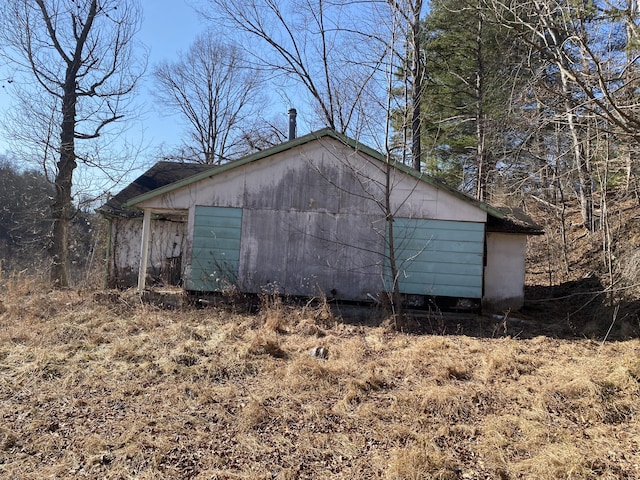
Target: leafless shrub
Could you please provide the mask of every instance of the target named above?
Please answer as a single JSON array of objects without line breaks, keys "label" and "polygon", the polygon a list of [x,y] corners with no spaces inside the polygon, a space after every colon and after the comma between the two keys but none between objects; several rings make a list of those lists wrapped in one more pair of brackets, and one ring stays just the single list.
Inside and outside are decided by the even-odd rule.
[{"label": "leafless shrub", "polygon": [[335,327],[337,320],[332,310],[326,295],[323,291],[319,291],[319,293],[313,298],[308,301],[301,310],[303,317],[308,317],[312,320],[314,324],[322,328],[331,328]]},{"label": "leafless shrub", "polygon": [[268,330],[283,333],[287,332],[288,328],[291,324],[291,320],[288,314],[289,307],[284,302],[281,296],[277,293],[265,294],[260,294],[261,312],[264,319],[264,327]]}]

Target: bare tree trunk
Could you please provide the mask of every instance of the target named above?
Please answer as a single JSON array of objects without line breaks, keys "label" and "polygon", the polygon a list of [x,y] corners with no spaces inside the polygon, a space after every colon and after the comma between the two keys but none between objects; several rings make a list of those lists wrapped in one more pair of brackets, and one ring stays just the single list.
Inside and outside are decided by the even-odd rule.
[{"label": "bare tree trunk", "polygon": [[[411,143],[410,148],[412,160],[411,164],[413,169],[421,172],[422,166],[422,148],[421,144],[422,136],[422,98],[425,76],[425,66],[422,56],[422,34],[421,17],[423,0],[409,0],[405,2],[400,0],[387,0],[392,12],[400,16],[404,24],[402,28],[406,29],[405,46],[405,61],[409,68],[403,68],[404,76],[403,80],[405,91],[405,116],[403,129],[405,144],[405,149],[409,149],[406,132],[409,123],[411,127]],[[409,106],[409,96],[411,97]]]},{"label": "bare tree trunk", "polygon": [[[559,210],[560,222],[562,258],[562,262],[564,267],[564,274],[568,276],[569,270],[568,246],[566,222],[566,201],[564,193],[564,188],[561,177],[558,170],[558,162],[556,161],[554,172],[554,184],[555,188],[553,193],[554,199],[553,203],[557,206],[558,201],[560,202],[561,206]],[[555,154],[556,158],[560,155],[561,145],[561,141],[560,137],[562,130],[561,126],[557,120],[555,126]]]},{"label": "bare tree trunk", "polygon": [[50,276],[52,282],[55,286],[64,287],[69,286],[68,263],[68,233],[72,210],[72,184],[73,172],[77,165],[75,155],[75,124],[77,95],[75,86],[77,71],[76,62],[68,65],[62,105],[61,145],[60,158],[57,164],[57,171],[54,182],[56,189],[55,197],[51,206],[53,223],[52,239],[50,250],[52,261]]},{"label": "bare tree trunk", "polygon": [[565,100],[566,114],[566,118],[568,123],[572,141],[572,147],[575,165],[578,177],[578,192],[581,209],[581,215],[584,227],[592,231],[592,219],[593,203],[592,196],[591,177],[587,165],[584,148],[580,141],[571,106]]},{"label": "bare tree trunk", "polygon": [[412,60],[412,73],[413,81],[412,104],[412,150],[413,168],[419,172],[421,169],[422,158],[421,141],[422,132],[421,123],[421,111],[422,95],[424,76],[424,66],[421,57],[421,34],[420,15],[422,7],[422,0],[416,0],[413,5],[412,20],[412,47],[413,51]]},{"label": "bare tree trunk", "polygon": [[487,192],[489,169],[485,147],[486,130],[484,108],[484,63],[482,45],[483,18],[479,7],[478,9],[478,18],[476,34],[476,79],[475,83],[476,117],[476,153],[477,175],[477,187],[476,198],[481,201],[487,200]]},{"label": "bare tree trunk", "polygon": [[[638,34],[635,20],[638,7],[638,0],[629,0],[627,5],[625,26],[627,47],[626,51],[627,55],[627,64],[631,65],[634,61],[634,49],[630,48],[630,45],[637,41]],[[635,170],[633,166],[633,159],[638,158],[639,150],[640,139],[636,138],[631,138],[627,146],[626,156],[627,158],[627,167],[626,188],[627,192],[631,191],[635,194],[636,199],[640,201],[640,197],[638,196],[637,181],[635,177]],[[634,85],[632,69],[625,69],[625,82],[629,85]],[[633,92],[629,96],[628,100],[632,105],[636,101]]]},{"label": "bare tree trunk", "polygon": [[[392,156],[390,146],[391,133],[392,91],[393,78],[395,73],[393,67],[393,53],[388,65],[387,78],[387,97],[385,125],[385,171],[384,202],[377,202],[382,208],[385,219],[389,266],[392,283],[392,291],[387,293],[392,309],[395,329],[402,330],[406,327],[406,323],[403,312],[403,304],[400,289],[396,247],[394,235],[394,213],[391,201],[392,191]],[[395,49],[395,42],[396,28],[392,32],[390,47],[392,53]],[[414,139],[416,135],[414,129],[411,133]],[[406,14],[402,14],[401,10],[397,11],[402,15],[406,18]],[[393,4],[397,9],[397,4]],[[414,166],[416,160],[414,156]]]},{"label": "bare tree trunk", "polygon": [[[141,74],[135,72],[133,52],[133,38],[140,20],[137,3],[124,0],[88,0],[82,3],[71,0],[4,0],[0,5],[0,15],[6,20],[0,33],[0,48],[3,57],[14,61],[20,74],[28,76],[33,86],[17,91],[20,100],[32,107],[36,118],[43,116],[52,119],[43,124],[24,122],[16,127],[30,132],[35,130],[46,150],[55,149],[58,154],[54,179],[55,192],[49,207],[53,224],[51,238],[48,248],[52,260],[50,278],[55,287],[65,287],[69,285],[68,258],[69,223],[74,213],[72,198],[73,177],[79,157],[87,165],[102,167],[107,174],[115,167],[98,162],[99,155],[84,156],[77,149],[75,139],[85,140],[98,139],[106,126],[123,118],[127,105],[126,98],[133,90]],[[58,125],[60,144],[54,137],[52,125]],[[38,103],[38,91],[46,97],[44,102]],[[41,157],[47,169],[46,154]]]},{"label": "bare tree trunk", "polygon": [[391,303],[394,317],[395,329],[402,330],[405,325],[403,315],[403,304],[399,284],[399,274],[397,265],[396,250],[394,235],[394,219],[391,202],[391,180],[390,176],[392,167],[390,162],[387,160],[386,171],[385,198],[386,219],[389,254],[389,264],[392,280]]},{"label": "bare tree trunk", "polygon": [[609,288],[613,287],[614,282],[613,271],[613,255],[612,251],[613,237],[611,229],[611,225],[609,220],[608,201],[608,184],[607,179],[609,175],[610,151],[610,138],[608,134],[605,137],[605,150],[603,171],[601,181],[602,188],[601,195],[601,217],[600,228],[602,231],[602,244],[604,261],[604,265],[607,270],[609,278]]},{"label": "bare tree trunk", "polygon": [[577,126],[575,122],[575,113],[570,98],[570,91],[569,82],[564,64],[564,58],[561,53],[557,62],[559,67],[562,87],[562,92],[564,96],[564,113],[571,137],[573,158],[578,178],[578,192],[581,208],[581,213],[583,224],[587,229],[592,230],[592,210],[593,212],[591,177],[589,172],[584,149]]},{"label": "bare tree trunk", "polygon": [[561,237],[562,245],[562,257],[565,275],[569,274],[568,242],[567,238],[566,221],[566,203],[562,189],[561,187],[560,190],[561,203],[560,218]]}]

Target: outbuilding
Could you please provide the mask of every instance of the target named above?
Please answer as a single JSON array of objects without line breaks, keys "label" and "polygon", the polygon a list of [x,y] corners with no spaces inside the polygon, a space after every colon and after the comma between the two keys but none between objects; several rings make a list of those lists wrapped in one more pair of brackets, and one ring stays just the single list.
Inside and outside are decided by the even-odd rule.
[{"label": "outbuilding", "polygon": [[[138,273],[138,288],[144,289],[151,277],[177,278],[184,289],[196,292],[214,292],[233,287],[247,293],[276,292],[296,296],[324,295],[331,298],[363,302],[392,290],[391,264],[395,264],[400,292],[417,305],[432,297],[471,300],[482,304],[485,311],[517,309],[523,304],[527,236],[541,234],[543,230],[518,210],[494,207],[478,201],[430,177],[398,163],[387,163],[384,155],[331,129],[324,129],[218,167],[175,165],[175,169],[185,168],[173,180],[135,187],[137,180],[110,201],[118,206],[109,210],[109,202],[100,210],[111,217],[110,253],[109,264],[122,272]],[[122,254],[123,238],[139,240],[135,255],[131,241],[124,242],[129,253]],[[111,283],[125,286],[124,282],[111,270]],[[154,176],[154,168],[140,178]]]}]

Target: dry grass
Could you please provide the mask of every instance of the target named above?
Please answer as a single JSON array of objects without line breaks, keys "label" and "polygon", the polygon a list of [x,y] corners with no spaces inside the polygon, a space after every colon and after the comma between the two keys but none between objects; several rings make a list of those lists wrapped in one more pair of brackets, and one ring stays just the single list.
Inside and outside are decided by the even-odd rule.
[{"label": "dry grass", "polygon": [[[410,336],[380,328],[351,326],[335,322],[323,304],[295,309],[274,303],[254,317],[214,309],[165,311],[141,304],[134,293],[55,291],[25,282],[4,283],[0,317],[0,477],[11,479],[72,478],[310,479],[325,478],[364,479],[640,479],[640,340],[600,344],[590,340],[479,338],[460,336]],[[330,352],[327,359],[311,356],[312,348],[323,346]]]}]

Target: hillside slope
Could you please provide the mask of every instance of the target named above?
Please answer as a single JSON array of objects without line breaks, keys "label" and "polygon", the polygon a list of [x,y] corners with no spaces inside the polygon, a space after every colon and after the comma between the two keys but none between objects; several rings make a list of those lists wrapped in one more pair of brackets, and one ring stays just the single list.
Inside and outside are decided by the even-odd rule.
[{"label": "hillside slope", "polygon": [[521,313],[540,322],[542,326],[555,327],[555,334],[559,336],[582,336],[590,338],[627,338],[640,336],[640,222],[640,211],[637,198],[610,198],[608,210],[599,209],[595,211],[594,231],[590,232],[581,225],[581,218],[578,206],[570,202],[564,210],[543,201],[531,199],[526,202],[526,211],[539,223],[545,227],[545,235],[529,238],[526,286],[526,305]]}]

